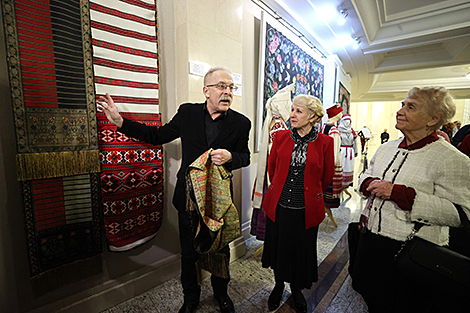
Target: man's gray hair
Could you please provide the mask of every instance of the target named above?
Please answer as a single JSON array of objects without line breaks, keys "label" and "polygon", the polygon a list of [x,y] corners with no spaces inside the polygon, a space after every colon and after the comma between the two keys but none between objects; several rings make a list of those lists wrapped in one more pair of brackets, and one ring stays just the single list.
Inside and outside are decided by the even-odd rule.
[{"label": "man's gray hair", "polygon": [[232,71],[227,67],[221,66],[217,66],[219,67],[213,67],[208,70],[204,77],[204,85],[208,84],[207,83],[208,78],[215,72],[218,71],[224,71],[230,75],[230,76],[232,75]]}]

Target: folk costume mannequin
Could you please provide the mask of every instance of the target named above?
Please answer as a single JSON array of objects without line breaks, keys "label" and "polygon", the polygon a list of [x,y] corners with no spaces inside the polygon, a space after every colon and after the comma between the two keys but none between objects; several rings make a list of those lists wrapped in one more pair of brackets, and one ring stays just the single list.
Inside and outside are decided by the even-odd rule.
[{"label": "folk costume mannequin", "polygon": [[333,106],[326,110],[328,116],[328,120],[323,126],[321,132],[333,138],[334,142],[335,175],[334,175],[332,183],[329,185],[324,194],[325,211],[336,228],[337,224],[333,216],[331,209],[334,208],[338,208],[340,204],[340,196],[342,189],[342,159],[340,150],[341,142],[341,136],[335,124],[341,119],[343,115],[341,106],[334,104]]},{"label": "folk costume mannequin", "polygon": [[351,115],[345,114],[342,118],[339,124],[338,129],[340,133],[341,137],[341,150],[343,173],[343,178],[342,189],[348,196],[352,196],[347,190],[347,188],[353,185],[354,168],[355,158],[357,155],[357,146],[356,141],[357,135],[355,131],[353,130],[352,125]]},{"label": "folk costume mannequin", "polygon": [[[260,150],[258,156],[258,160],[257,175],[254,183],[252,204],[253,209],[250,234],[254,236],[259,240],[264,241],[265,237],[266,215],[261,206],[262,200],[266,192],[268,184],[267,169],[267,160],[275,133],[280,130],[287,130],[288,128],[285,122],[288,120],[292,104],[291,96],[291,92],[294,88],[294,84],[290,84],[280,90],[266,102],[266,116],[263,125],[261,137]],[[255,257],[262,252],[263,246],[255,252]]]}]

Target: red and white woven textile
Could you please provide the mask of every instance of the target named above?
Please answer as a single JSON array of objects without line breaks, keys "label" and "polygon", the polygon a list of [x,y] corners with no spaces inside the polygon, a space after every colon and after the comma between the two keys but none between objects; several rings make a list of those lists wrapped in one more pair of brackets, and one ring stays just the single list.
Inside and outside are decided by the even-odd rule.
[{"label": "red and white woven textile", "polygon": [[[94,78],[97,97],[109,93],[123,115],[140,122],[151,123],[155,126],[161,126],[159,110],[158,85],[158,65],[156,15],[156,0],[123,0],[119,1],[91,0],[90,7]],[[109,249],[113,251],[126,251],[142,244],[153,238],[160,227],[162,218],[163,178],[162,151],[161,147],[149,147],[132,139],[117,140],[126,137],[100,119],[98,130],[100,137],[100,150],[103,170],[101,176],[105,231]],[[112,138],[112,143],[106,141],[105,138]],[[113,186],[121,186],[115,190]],[[113,166],[109,161],[116,162]]]}]

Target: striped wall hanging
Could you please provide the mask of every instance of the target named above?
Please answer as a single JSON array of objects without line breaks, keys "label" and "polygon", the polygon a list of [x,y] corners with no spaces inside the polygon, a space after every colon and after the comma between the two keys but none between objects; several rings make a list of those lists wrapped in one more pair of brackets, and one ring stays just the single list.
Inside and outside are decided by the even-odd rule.
[{"label": "striped wall hanging", "polygon": [[[94,76],[97,96],[110,93],[122,115],[130,119],[156,126],[161,125],[158,101],[158,54],[157,47],[156,8],[155,0],[125,0],[119,1],[91,0],[90,5]],[[112,251],[127,251],[145,243],[154,237],[160,227],[163,215],[163,182],[162,147],[153,147],[125,136],[117,131],[115,126],[110,125],[104,114],[98,114],[99,121],[98,125],[100,156],[102,164],[101,181],[103,216],[108,247]]]}]

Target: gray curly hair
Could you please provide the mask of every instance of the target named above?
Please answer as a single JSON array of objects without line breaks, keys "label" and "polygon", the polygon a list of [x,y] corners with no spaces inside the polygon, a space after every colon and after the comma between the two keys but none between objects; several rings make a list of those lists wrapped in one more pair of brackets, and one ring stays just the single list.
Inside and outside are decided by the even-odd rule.
[{"label": "gray curly hair", "polygon": [[424,88],[414,87],[408,91],[408,98],[418,99],[422,99],[426,104],[425,108],[429,115],[435,117],[440,114],[442,114],[442,119],[436,124],[432,128],[433,130],[437,130],[443,125],[451,121],[455,114],[456,108],[454,100],[452,96],[448,90],[444,87],[438,86],[432,86],[428,87],[422,87]]}]

